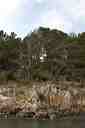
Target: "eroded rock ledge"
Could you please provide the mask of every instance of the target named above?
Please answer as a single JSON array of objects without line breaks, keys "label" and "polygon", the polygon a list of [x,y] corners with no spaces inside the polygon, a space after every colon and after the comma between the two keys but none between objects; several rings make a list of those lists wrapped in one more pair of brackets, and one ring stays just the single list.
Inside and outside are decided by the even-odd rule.
[{"label": "eroded rock ledge", "polygon": [[[37,82],[30,85],[25,85],[18,86],[17,84],[10,86],[1,86],[0,91],[0,118],[11,118],[9,117],[17,118],[21,118],[38,119],[55,119],[67,116],[77,116],[81,114],[81,113],[84,114],[85,112],[85,88],[80,88],[79,83],[65,82],[64,83],[56,82],[57,83],[47,82],[41,83]],[[76,84],[76,86],[73,85]]]}]

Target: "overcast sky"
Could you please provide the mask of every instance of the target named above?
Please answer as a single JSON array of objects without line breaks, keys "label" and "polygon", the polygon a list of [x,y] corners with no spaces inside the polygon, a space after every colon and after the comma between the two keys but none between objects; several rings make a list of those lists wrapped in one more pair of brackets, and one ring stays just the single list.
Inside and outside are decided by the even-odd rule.
[{"label": "overcast sky", "polygon": [[9,32],[13,31],[17,33],[18,33],[19,36],[24,36],[32,30],[41,26],[47,27],[54,28],[61,30],[65,32],[80,32],[85,31],[85,0],[0,0],[0,30],[2,30],[2,29],[7,32]]}]

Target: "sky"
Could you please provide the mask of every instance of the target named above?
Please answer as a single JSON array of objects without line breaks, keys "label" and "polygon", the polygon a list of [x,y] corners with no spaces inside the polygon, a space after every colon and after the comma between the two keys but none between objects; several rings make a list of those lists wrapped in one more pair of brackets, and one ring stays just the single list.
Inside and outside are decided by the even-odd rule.
[{"label": "sky", "polygon": [[85,31],[85,0],[0,0],[0,30],[3,30],[9,33],[12,32],[14,32],[18,34],[18,36],[23,37],[27,35],[27,34],[40,26],[53,28],[61,30],[67,33],[74,32],[78,33],[81,32]]}]

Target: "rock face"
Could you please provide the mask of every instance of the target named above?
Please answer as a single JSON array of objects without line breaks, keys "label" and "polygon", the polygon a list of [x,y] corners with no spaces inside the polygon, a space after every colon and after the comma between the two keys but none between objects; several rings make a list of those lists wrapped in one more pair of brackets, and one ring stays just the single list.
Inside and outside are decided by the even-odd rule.
[{"label": "rock face", "polygon": [[16,107],[16,102],[15,98],[8,97],[1,95],[0,96],[0,112],[9,112],[14,111],[14,110]]},{"label": "rock face", "polygon": [[63,107],[67,109],[70,109],[71,105],[71,93],[68,91],[66,91],[64,97],[64,106]]},{"label": "rock face", "polygon": [[41,84],[42,85],[34,85],[28,89],[28,88],[21,88],[19,89],[23,89],[19,91],[23,93],[19,93],[13,97],[7,96],[3,96],[5,95],[0,94],[0,113],[15,114],[17,118],[18,117],[25,117],[39,119],[47,119],[47,118],[51,119],[55,119],[59,116],[68,115],[73,112],[85,111],[85,94],[84,90],[71,88],[63,88],[60,86],[56,84],[48,83]]}]

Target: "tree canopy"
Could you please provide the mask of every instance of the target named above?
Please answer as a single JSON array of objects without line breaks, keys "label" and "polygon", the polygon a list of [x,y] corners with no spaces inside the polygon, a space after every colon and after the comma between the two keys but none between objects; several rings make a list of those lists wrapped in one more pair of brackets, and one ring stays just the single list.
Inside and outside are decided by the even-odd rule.
[{"label": "tree canopy", "polygon": [[2,30],[0,32],[0,80],[48,80],[59,80],[62,78],[66,79],[67,80],[84,80],[85,78],[85,32],[80,33],[77,35],[74,33],[72,33],[68,34],[63,32],[56,29],[50,30],[52,29],[41,27],[29,34],[23,39],[20,38],[13,32],[9,35],[5,32]]}]

